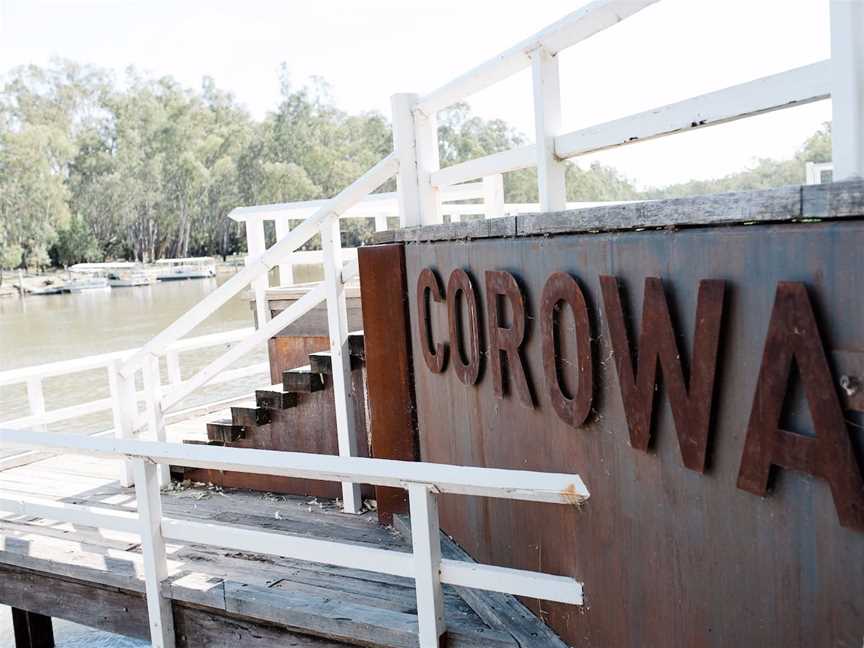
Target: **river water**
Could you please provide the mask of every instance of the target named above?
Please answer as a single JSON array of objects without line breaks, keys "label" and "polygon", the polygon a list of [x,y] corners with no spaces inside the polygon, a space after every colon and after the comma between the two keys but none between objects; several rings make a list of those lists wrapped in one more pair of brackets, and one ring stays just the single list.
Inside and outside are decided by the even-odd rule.
[{"label": "river water", "polygon": [[[140,346],[228,278],[221,276],[215,279],[159,283],[145,287],[113,289],[109,291],[79,294],[0,298],[0,371]],[[45,380],[44,386],[47,409],[51,409],[108,396],[104,370]],[[124,648],[146,646],[150,644],[96,631],[55,619],[55,639],[59,648]],[[252,326],[252,316],[248,301],[238,296],[189,335],[198,335]],[[0,421],[28,415],[26,390],[21,386],[0,387]],[[218,397],[250,393],[254,387],[270,383],[263,375],[230,385],[203,388],[205,401]],[[60,431],[95,431],[110,428],[110,415],[96,414],[68,423],[53,424],[50,429]],[[183,353],[181,360],[184,379],[224,349]],[[0,648],[14,646],[9,609],[0,605]],[[237,366],[261,362],[267,357],[263,347],[239,362]]]}]

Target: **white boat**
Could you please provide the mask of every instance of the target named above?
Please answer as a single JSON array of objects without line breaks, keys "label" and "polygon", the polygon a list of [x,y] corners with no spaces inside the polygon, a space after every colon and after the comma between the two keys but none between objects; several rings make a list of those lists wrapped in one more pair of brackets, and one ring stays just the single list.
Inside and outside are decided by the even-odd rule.
[{"label": "white boat", "polygon": [[156,278],[160,281],[173,281],[193,279],[210,278],[215,277],[216,271],[216,267],[215,260],[210,257],[195,257],[193,258],[165,259],[156,262],[156,264],[160,271]]},{"label": "white boat", "polygon": [[150,277],[142,271],[127,273],[121,275],[109,274],[108,279],[109,285],[113,288],[146,286],[152,284]]},{"label": "white boat", "polygon": [[86,275],[78,277],[74,277],[65,283],[63,289],[66,292],[75,293],[92,292],[110,290],[110,286],[106,277],[102,276],[89,276]]},{"label": "white boat", "polygon": [[73,293],[95,290],[102,290],[108,287],[129,287],[149,285],[152,281],[141,266],[132,262],[109,262],[105,263],[80,263],[68,268],[74,277],[64,285],[64,290]]},{"label": "white boat", "polygon": [[130,262],[119,262],[102,264],[106,268],[108,283],[112,288],[127,287],[134,287],[150,285],[152,282],[151,278],[140,265]]},{"label": "white boat", "polygon": [[46,282],[41,286],[33,288],[26,291],[29,295],[53,295],[65,292],[64,285],[62,284],[55,284]]},{"label": "white boat", "polygon": [[62,288],[64,292],[76,293],[102,291],[110,289],[105,271],[101,264],[81,263],[69,267],[70,279],[63,284]]}]

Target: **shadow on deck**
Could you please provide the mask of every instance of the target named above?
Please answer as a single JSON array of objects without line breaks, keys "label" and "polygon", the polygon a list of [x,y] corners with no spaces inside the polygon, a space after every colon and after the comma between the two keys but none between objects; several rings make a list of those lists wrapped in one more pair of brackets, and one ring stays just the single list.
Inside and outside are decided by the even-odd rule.
[{"label": "shadow on deck", "polygon": [[[164,586],[173,603],[178,646],[284,646],[326,648],[351,645],[401,648],[417,646],[417,621],[413,580],[359,569],[350,569],[201,546],[168,544],[169,577]],[[149,635],[139,540],[135,535],[51,521],[36,517],[7,514],[0,516],[0,602],[19,609],[68,620],[118,634],[147,639]],[[357,516],[342,514],[333,501],[241,491],[224,492],[201,485],[162,492],[165,515],[302,536],[328,539],[409,552],[411,537],[378,525],[374,512]],[[513,597],[445,587],[446,646],[456,648],[562,648],[564,644]],[[47,497],[98,508],[135,510],[134,490],[121,488],[114,478],[120,468],[116,462],[76,457],[57,457],[0,473],[0,491]],[[448,557],[471,560],[448,539],[443,538],[442,549]]]}]

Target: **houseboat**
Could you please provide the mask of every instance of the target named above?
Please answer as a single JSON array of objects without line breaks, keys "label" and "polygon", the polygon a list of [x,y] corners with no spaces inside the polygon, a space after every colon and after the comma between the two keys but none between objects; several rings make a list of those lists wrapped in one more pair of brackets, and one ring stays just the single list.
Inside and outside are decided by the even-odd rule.
[{"label": "houseboat", "polygon": [[157,278],[160,281],[174,281],[181,280],[210,278],[215,277],[215,260],[211,257],[194,257],[192,258],[164,259],[157,262],[156,266],[160,269]]},{"label": "houseboat", "polygon": [[108,283],[113,288],[146,286],[152,283],[151,278],[139,264],[128,262],[117,262],[119,263],[104,264],[107,272]]},{"label": "houseboat", "polygon": [[71,277],[63,286],[63,292],[78,293],[110,290],[111,286],[109,284],[106,270],[99,264],[82,263],[71,266],[69,270]]}]

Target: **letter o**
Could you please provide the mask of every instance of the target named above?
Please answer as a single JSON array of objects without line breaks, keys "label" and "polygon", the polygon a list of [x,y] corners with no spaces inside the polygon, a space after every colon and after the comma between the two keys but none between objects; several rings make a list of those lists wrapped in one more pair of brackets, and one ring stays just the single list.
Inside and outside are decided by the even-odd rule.
[{"label": "letter o", "polygon": [[[589,417],[593,396],[593,373],[590,323],[587,306],[583,293],[577,281],[569,273],[555,272],[547,280],[542,293],[540,315],[543,363],[547,389],[554,409],[561,420],[574,427],[581,426]],[[577,346],[578,378],[578,387],[574,397],[570,397],[564,393],[557,346],[555,342],[556,312],[560,302],[568,303],[574,315]]]},{"label": "letter o", "polygon": [[[453,348],[453,367],[459,380],[466,385],[476,384],[479,378],[481,357],[479,335],[479,318],[477,302],[478,298],[473,284],[469,276],[464,270],[457,268],[452,271],[448,280],[447,291],[448,317],[450,343]],[[470,354],[466,353],[466,349],[463,341],[462,320],[460,316],[459,301],[460,294],[464,297],[468,318],[468,340],[470,344]]]}]

